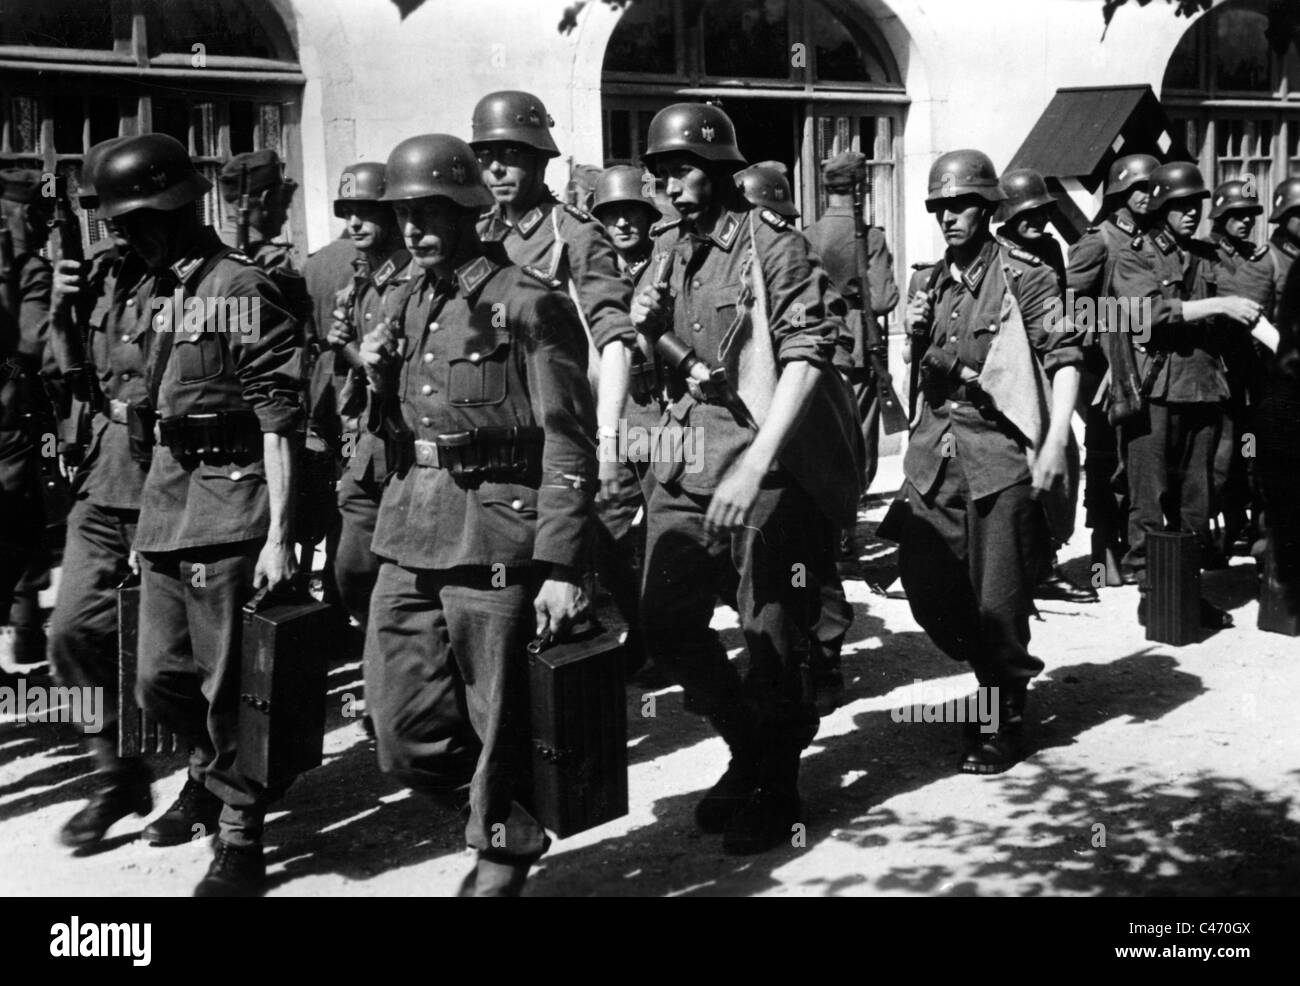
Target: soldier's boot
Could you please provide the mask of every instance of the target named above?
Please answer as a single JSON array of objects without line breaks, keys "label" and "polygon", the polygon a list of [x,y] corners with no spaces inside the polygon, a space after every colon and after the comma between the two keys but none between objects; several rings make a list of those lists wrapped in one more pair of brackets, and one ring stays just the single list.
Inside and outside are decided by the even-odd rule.
[{"label": "soldier's boot", "polygon": [[44,626],[44,616],[39,603],[39,594],[35,591],[20,591],[14,593],[14,601],[11,608],[10,619],[13,629],[12,660],[15,665],[26,666],[45,663],[46,659],[47,641]]},{"label": "soldier's boot", "polygon": [[194,897],[254,897],[262,895],[265,888],[265,861],[261,844],[237,846],[218,838],[215,846],[213,859],[206,874],[196,887]]},{"label": "soldier's boot", "polygon": [[501,856],[479,851],[475,866],[463,880],[457,893],[457,897],[520,897],[533,862],[515,857]]},{"label": "soldier's boot", "polygon": [[59,838],[62,844],[71,848],[82,848],[99,842],[114,823],[130,814],[146,816],[152,811],[151,773],[140,758],[126,758],[97,774],[100,785],[89,801],[62,827]]},{"label": "soldier's boot", "polygon": [[996,774],[1008,770],[1022,759],[1025,751],[1024,736],[1024,714],[1028,681],[1022,681],[1016,685],[999,689],[999,724],[997,730],[991,734],[980,734],[960,765],[961,772],[982,775]]},{"label": "soldier's boot", "polygon": [[1090,585],[1081,586],[1070,581],[1059,565],[1053,565],[1046,577],[1042,579],[1034,589],[1034,599],[1053,600],[1075,603],[1094,603],[1098,601],[1097,590]]},{"label": "soldier's boot", "polygon": [[725,831],[731,820],[743,809],[760,782],[760,770],[758,760],[751,754],[733,752],[728,768],[697,805],[695,811],[696,824],[704,833],[719,834]]},{"label": "soldier's boot", "polygon": [[197,838],[204,838],[216,831],[220,814],[223,806],[221,801],[202,784],[188,776],[176,801],[161,815],[146,827],[143,834],[146,841],[153,846],[170,846],[183,844]]},{"label": "soldier's boot", "polygon": [[782,845],[793,845],[801,820],[802,807],[797,787],[800,751],[797,747],[785,746],[766,750],[761,758],[759,783],[739,810],[730,819],[723,834],[722,848],[727,854],[738,855],[757,854]]}]

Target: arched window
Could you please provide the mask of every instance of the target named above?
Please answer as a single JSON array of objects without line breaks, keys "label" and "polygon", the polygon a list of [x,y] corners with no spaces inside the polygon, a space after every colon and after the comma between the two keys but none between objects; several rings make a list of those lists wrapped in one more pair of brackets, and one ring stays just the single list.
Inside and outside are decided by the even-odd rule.
[{"label": "arched window", "polygon": [[[91,145],[114,136],[164,132],[182,141],[211,180],[233,153],[273,147],[285,161],[289,174],[301,176],[297,131],[302,77],[292,39],[271,5],[260,0],[115,0],[93,3],[82,0],[6,0],[0,22],[0,167],[58,168],[76,191],[83,155]],[[215,188],[203,201],[204,220],[234,237]],[[296,203],[290,225],[292,238],[302,241],[301,203]],[[88,243],[104,234],[92,215],[86,224]]]},{"label": "arched window", "polygon": [[607,46],[603,68],[604,164],[639,163],[650,121],[657,109],[676,101],[702,99],[717,101],[736,122],[742,151],[750,161],[777,160],[786,163],[805,224],[816,220],[825,206],[818,163],[842,149],[862,150],[870,161],[868,220],[884,227],[891,241],[901,242],[901,204],[897,200],[897,167],[901,159],[901,120],[908,101],[887,46],[851,0],[635,0],[624,13]]},{"label": "arched window", "polygon": [[[1300,30],[1288,39],[1284,53],[1275,52],[1266,33],[1269,26],[1269,0],[1230,0],[1202,16],[1182,37],[1166,69],[1161,98],[1175,125],[1176,133],[1195,156],[1207,180],[1215,183],[1253,174],[1261,200],[1267,202],[1276,184],[1300,170]],[[1255,236],[1262,242],[1268,231],[1267,223],[1257,223]]]}]

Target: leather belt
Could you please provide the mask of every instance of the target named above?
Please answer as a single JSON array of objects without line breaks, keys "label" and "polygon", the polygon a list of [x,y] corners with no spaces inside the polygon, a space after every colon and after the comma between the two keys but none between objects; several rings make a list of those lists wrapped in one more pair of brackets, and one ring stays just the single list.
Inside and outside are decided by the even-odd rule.
[{"label": "leather belt", "polygon": [[432,441],[415,439],[414,444],[414,464],[419,467],[426,468],[446,468],[441,459],[440,450],[436,443]]}]

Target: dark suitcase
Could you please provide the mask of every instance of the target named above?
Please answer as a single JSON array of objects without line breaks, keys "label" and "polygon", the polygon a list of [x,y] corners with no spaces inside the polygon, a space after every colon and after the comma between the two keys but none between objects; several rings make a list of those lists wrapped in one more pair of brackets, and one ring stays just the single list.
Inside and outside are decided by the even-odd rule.
[{"label": "dark suitcase", "polygon": [[561,643],[542,637],[528,644],[532,740],[533,810],[539,822],[563,838],[627,814],[627,731],[623,658],[617,635],[593,623],[579,628]]},{"label": "dark suitcase", "polygon": [[131,576],[118,587],[118,650],[119,654],[118,687],[119,718],[118,727],[118,756],[127,757],[167,755],[182,752],[181,740],[165,726],[150,716],[138,705],[135,694],[138,660],[138,626],[140,595],[138,580]]},{"label": "dark suitcase", "polygon": [[1290,636],[1300,636],[1300,586],[1286,586],[1277,579],[1275,558],[1271,538],[1264,554],[1262,566],[1263,574],[1260,583],[1260,598],[1257,625],[1258,629]]},{"label": "dark suitcase", "polygon": [[1182,647],[1199,639],[1200,621],[1200,575],[1198,538],[1194,534],[1178,532],[1154,532],[1148,534],[1146,539],[1148,596],[1146,639]]},{"label": "dark suitcase", "polygon": [[306,770],[319,766],[322,760],[326,701],[326,660],[333,622],[329,606],[311,599],[305,592],[288,597],[271,596],[262,588],[244,608],[236,766],[241,773],[266,787],[281,787]]}]

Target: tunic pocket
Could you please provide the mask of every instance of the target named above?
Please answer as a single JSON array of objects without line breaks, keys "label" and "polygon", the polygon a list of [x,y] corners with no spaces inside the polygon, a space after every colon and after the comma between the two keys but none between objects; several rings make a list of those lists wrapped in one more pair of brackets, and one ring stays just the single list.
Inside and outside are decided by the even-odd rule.
[{"label": "tunic pocket", "polygon": [[510,337],[499,335],[482,341],[476,347],[474,343],[467,344],[465,352],[449,359],[448,402],[454,406],[465,407],[499,405],[506,399],[508,388]]},{"label": "tunic pocket", "polygon": [[202,332],[176,339],[174,346],[174,357],[177,363],[178,377],[182,383],[194,383],[212,379],[221,374],[224,362],[223,348],[219,336],[215,333]]}]

